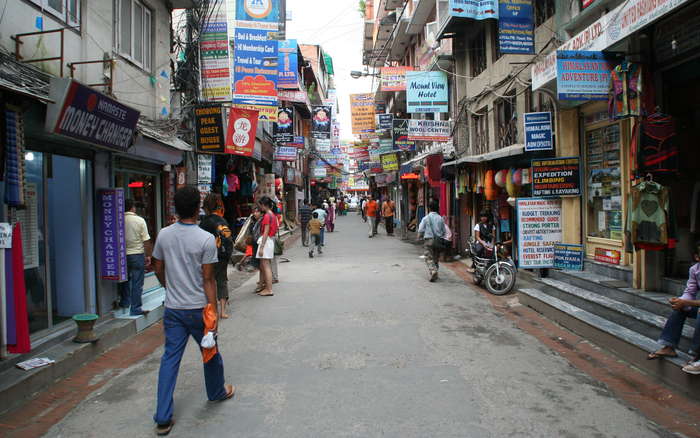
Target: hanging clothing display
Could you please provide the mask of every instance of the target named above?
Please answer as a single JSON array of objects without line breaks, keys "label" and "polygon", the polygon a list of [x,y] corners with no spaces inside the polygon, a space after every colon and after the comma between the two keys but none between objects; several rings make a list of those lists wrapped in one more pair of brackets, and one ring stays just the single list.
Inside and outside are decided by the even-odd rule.
[{"label": "hanging clothing display", "polygon": [[642,69],[640,65],[624,61],[611,71],[611,82],[609,98],[609,115],[611,119],[619,119],[641,115],[641,101],[643,81],[642,80]]},{"label": "hanging clothing display", "polygon": [[24,260],[22,244],[21,227],[19,223],[13,225],[12,243],[12,247],[6,257],[11,258],[11,270],[5,274],[8,275],[12,274],[12,289],[7,288],[7,295],[13,294],[13,310],[8,305],[8,312],[14,310],[14,323],[15,343],[11,345],[8,338],[8,353],[17,354],[29,353],[31,349],[26,298],[26,290],[24,276]]},{"label": "hanging clothing display", "polygon": [[679,170],[679,149],[676,143],[676,128],[674,119],[670,116],[659,113],[655,113],[643,120],[641,124],[637,156],[638,163],[637,167],[639,176],[649,173],[656,175],[663,174],[676,174]]},{"label": "hanging clothing display", "polygon": [[20,113],[7,108],[4,115],[5,121],[5,188],[4,199],[6,204],[11,207],[19,207],[24,205],[24,132],[22,118]]},{"label": "hanging clothing display", "polygon": [[240,181],[239,177],[236,174],[230,173],[225,176],[228,189],[228,193],[231,193],[239,191],[241,187]]},{"label": "hanging clothing display", "polygon": [[443,156],[440,154],[434,154],[427,156],[426,161],[427,166],[429,183],[431,187],[439,187],[441,178],[441,168],[443,161]]},{"label": "hanging clothing display", "polygon": [[628,202],[626,230],[629,242],[637,249],[660,250],[667,248],[675,236],[671,233],[669,194],[668,189],[653,181],[644,181],[632,188]]}]

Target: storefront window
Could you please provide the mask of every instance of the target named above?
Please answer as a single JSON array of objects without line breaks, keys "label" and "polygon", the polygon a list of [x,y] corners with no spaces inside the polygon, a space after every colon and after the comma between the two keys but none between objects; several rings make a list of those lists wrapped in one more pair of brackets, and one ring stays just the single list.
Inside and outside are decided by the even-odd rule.
[{"label": "storefront window", "polygon": [[586,136],[587,190],[587,236],[621,241],[623,236],[622,195],[620,132],[619,123],[587,131]]},{"label": "storefront window", "polygon": [[158,204],[156,187],[158,178],[156,176],[124,171],[116,172],[116,187],[124,188],[127,199],[133,199],[136,207],[136,213],[140,216],[144,218],[148,226],[149,234],[154,237],[157,227],[157,222]]}]

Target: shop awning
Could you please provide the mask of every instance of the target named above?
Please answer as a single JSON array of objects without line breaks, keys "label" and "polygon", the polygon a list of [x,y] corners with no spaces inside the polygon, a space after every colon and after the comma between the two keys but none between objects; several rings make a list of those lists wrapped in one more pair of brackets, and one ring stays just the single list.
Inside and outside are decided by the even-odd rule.
[{"label": "shop awning", "polygon": [[474,156],[463,157],[457,160],[448,163],[444,163],[442,167],[457,165],[464,163],[476,163],[487,162],[493,160],[522,154],[524,151],[524,144],[515,144],[510,146],[494,151]]},{"label": "shop awning", "polygon": [[[169,128],[166,121],[152,121],[141,117],[138,122],[137,126],[137,130],[139,134],[132,147],[128,149],[128,154],[134,156],[138,157],[146,161],[164,164],[179,164],[182,160],[183,152],[188,152],[194,150],[191,145],[175,136],[176,128],[176,122]],[[159,122],[162,126],[158,126]]]},{"label": "shop awning", "polygon": [[407,165],[411,165],[420,161],[430,155],[436,154],[436,152],[426,152],[418,155],[410,160],[403,163],[402,164],[403,166]]}]

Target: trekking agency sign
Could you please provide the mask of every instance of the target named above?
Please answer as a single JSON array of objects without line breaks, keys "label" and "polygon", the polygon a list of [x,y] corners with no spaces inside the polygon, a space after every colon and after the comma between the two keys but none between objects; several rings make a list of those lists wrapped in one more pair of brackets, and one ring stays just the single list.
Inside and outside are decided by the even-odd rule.
[{"label": "trekking agency sign", "polygon": [[557,88],[559,100],[608,100],[611,72],[611,68],[604,56],[603,52],[597,51],[557,51]]},{"label": "trekking agency sign", "polygon": [[384,172],[399,171],[398,162],[398,158],[396,153],[391,153],[389,154],[381,155],[380,160]]},{"label": "trekking agency sign", "polygon": [[410,113],[436,113],[448,112],[448,89],[446,73],[441,71],[410,71],[406,73],[407,87],[407,111]]},{"label": "trekking agency sign", "polygon": [[552,116],[551,112],[537,112],[533,113],[524,113],[524,120],[525,142],[525,151],[553,150],[553,146],[552,131],[553,133],[552,122]]},{"label": "trekking agency sign", "polygon": [[581,196],[581,163],[579,157],[569,157],[567,158],[553,158],[537,160],[532,160],[532,195],[538,197]]},{"label": "trekking agency sign", "polygon": [[354,94],[350,95],[351,116],[352,126],[352,134],[357,134],[355,135],[370,133],[374,132],[375,126],[375,108],[374,93],[365,93],[363,94]]},{"label": "trekking agency sign", "polygon": [[533,15],[533,7],[532,0],[499,0],[499,49],[502,54],[535,54],[534,30]]},{"label": "trekking agency sign", "polygon": [[498,0],[483,0],[479,1],[473,0],[449,0],[449,14],[454,17],[470,18],[478,20],[489,19],[498,19]]},{"label": "trekking agency sign", "polygon": [[278,73],[278,41],[269,39],[267,30],[240,28],[235,29],[235,53],[233,61],[234,70],[233,74],[234,106],[241,108],[254,109],[259,111],[259,119],[269,121],[276,121],[278,101],[277,89]]},{"label": "trekking agency sign", "polygon": [[519,246],[518,247],[518,263],[520,268],[525,269],[552,268],[554,264],[554,246],[562,242],[562,211],[560,199],[521,198],[516,201]]}]

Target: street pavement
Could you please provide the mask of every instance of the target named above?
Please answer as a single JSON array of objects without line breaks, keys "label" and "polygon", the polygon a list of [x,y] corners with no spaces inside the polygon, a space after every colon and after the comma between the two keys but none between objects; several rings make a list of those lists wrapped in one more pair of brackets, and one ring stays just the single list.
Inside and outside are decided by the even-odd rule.
[{"label": "street pavement", "polygon": [[[606,387],[575,368],[496,311],[485,297],[443,266],[438,282],[429,284],[420,246],[382,235],[368,240],[365,225],[356,214],[338,218],[336,233],[327,233],[324,254],[311,259],[298,243],[284,254],[292,261],[280,264],[280,280],[271,299],[253,295],[254,278],[232,292],[232,317],[220,324],[219,345],[224,358],[227,380],[238,386],[234,400],[221,403],[207,403],[203,383],[201,357],[195,344],[191,341],[182,362],[175,398],[175,437],[548,437],[663,437],[672,436],[615,397]],[[52,437],[138,437],[154,435],[152,418],[161,348],[152,355],[125,371],[89,397],[46,434]]]}]

